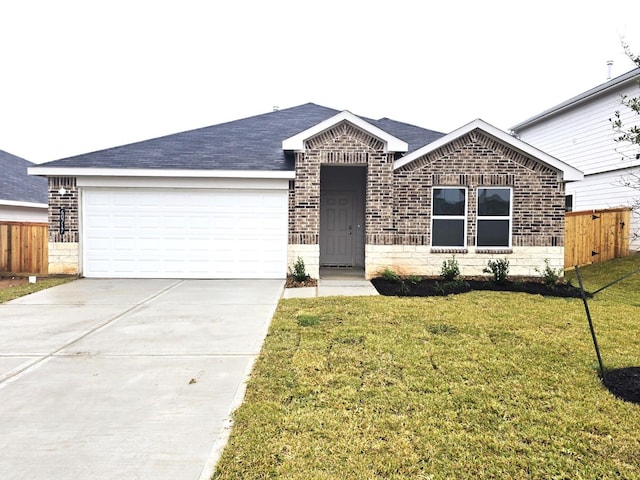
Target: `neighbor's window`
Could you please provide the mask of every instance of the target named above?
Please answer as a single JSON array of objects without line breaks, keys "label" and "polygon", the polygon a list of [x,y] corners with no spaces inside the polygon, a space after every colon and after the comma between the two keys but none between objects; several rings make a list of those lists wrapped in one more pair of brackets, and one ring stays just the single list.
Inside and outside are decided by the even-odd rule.
[{"label": "neighbor's window", "polygon": [[565,212],[572,212],[573,210],[573,194],[571,194],[565,196]]},{"label": "neighbor's window", "polygon": [[432,246],[437,247],[466,247],[466,189],[458,187],[440,187],[438,188],[433,188],[432,209]]},{"label": "neighbor's window", "polygon": [[478,188],[477,217],[477,241],[476,243],[478,247],[511,247],[511,242],[512,209],[511,188]]}]

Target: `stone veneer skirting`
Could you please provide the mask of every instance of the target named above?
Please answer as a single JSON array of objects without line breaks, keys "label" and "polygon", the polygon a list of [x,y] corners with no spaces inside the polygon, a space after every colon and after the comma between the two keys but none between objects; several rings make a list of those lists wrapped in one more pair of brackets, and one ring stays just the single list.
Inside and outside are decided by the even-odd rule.
[{"label": "stone veneer skirting", "polygon": [[49,242],[48,246],[49,268],[49,274],[78,274],[80,270],[79,261],[79,242]]},{"label": "stone veneer skirting", "polygon": [[475,253],[475,247],[469,248],[467,253],[435,253],[430,246],[408,245],[373,245],[367,244],[365,248],[366,278],[374,278],[387,267],[401,275],[415,275],[436,276],[440,275],[442,264],[445,260],[450,259],[454,256],[458,262],[462,276],[471,276],[486,275],[482,270],[490,259],[501,259],[505,258],[510,262],[509,269],[509,275],[514,276],[539,277],[540,273],[535,271],[536,267],[542,271],[545,267],[545,259],[549,259],[549,267],[561,270],[564,266],[564,247],[543,246],[539,247],[513,247],[510,253],[499,252],[483,253]]}]

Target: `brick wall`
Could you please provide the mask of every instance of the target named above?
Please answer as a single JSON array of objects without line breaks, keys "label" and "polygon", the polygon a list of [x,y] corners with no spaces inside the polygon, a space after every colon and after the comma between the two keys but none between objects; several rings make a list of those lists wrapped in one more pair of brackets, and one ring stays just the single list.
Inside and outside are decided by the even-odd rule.
[{"label": "brick wall", "polygon": [[558,182],[556,172],[506,147],[478,131],[474,131],[426,156],[400,168],[395,173],[393,183],[393,223],[396,230],[394,245],[430,245],[432,186],[459,186],[468,187],[467,245],[475,246],[475,235],[477,188],[484,186],[508,186],[513,188],[513,213],[512,238],[513,246],[563,246],[564,226],[564,185]]},{"label": "brick wall", "polygon": [[[78,242],[79,238],[78,207],[78,191],[75,177],[50,177],[48,189],[49,215],[49,241],[63,243]],[[61,208],[65,209],[64,233],[60,233]],[[66,192],[63,194],[58,193],[62,187]]]},{"label": "brick wall", "polygon": [[392,193],[389,188],[393,178],[393,156],[383,152],[384,144],[378,139],[345,122],[343,122],[307,141],[305,147],[305,153],[296,153],[296,180],[290,184],[289,195],[289,245],[303,244],[310,245],[319,243],[320,173],[321,165],[368,165],[367,174],[367,195],[365,217],[365,228],[370,234],[386,238],[392,231]]},{"label": "brick wall", "polygon": [[[79,257],[79,222],[78,191],[75,177],[50,177],[48,187],[49,217],[49,264],[48,268],[49,274],[76,274],[80,272]],[[64,233],[61,232],[61,213],[64,207]],[[62,195],[60,192],[62,187],[65,191]]]}]

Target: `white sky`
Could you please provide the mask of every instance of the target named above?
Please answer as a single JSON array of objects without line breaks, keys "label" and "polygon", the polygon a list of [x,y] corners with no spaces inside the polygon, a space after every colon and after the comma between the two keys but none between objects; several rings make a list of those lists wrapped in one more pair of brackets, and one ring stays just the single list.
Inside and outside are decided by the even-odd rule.
[{"label": "white sky", "polygon": [[622,52],[621,37],[625,37],[635,53],[640,53],[640,1],[540,0],[533,2],[485,0],[454,1],[386,0],[269,0],[152,0],[0,0],[0,148],[37,163],[268,112],[275,106],[286,108],[310,102],[372,118],[388,117],[446,133],[478,117],[504,130],[515,124],[607,80],[607,60],[613,60],[613,78],[634,68]]}]

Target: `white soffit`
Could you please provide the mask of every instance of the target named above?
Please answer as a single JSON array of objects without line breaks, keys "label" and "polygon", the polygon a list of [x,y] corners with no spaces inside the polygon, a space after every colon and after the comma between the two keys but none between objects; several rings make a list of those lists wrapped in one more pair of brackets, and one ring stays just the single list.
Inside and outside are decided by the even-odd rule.
[{"label": "white soffit", "polygon": [[44,203],[36,203],[30,202],[16,201],[6,200],[0,199],[0,205],[15,207],[37,208],[44,209],[48,209],[48,204]]},{"label": "white soffit", "polygon": [[540,150],[493,126],[480,119],[476,119],[460,128],[413,152],[399,159],[394,162],[394,169],[397,169],[444,146],[462,136],[472,131],[477,129],[482,131],[488,135],[518,151],[532,157],[558,171],[562,181],[575,181],[582,180],[584,176],[581,171],[554,157]]},{"label": "white soffit", "polygon": [[72,176],[76,177],[89,176],[130,177],[151,177],[196,178],[235,178],[294,179],[295,175],[295,171],[238,170],[189,170],[155,169],[136,169],[102,168],[58,167],[31,167],[27,169],[29,175],[50,176]]},{"label": "white soffit", "polygon": [[357,116],[348,111],[343,111],[294,136],[284,140],[282,143],[283,150],[290,151],[304,151],[304,143],[307,139],[311,138],[328,130],[341,122],[345,121],[350,123],[384,142],[386,152],[406,152],[408,149],[408,144]]}]

